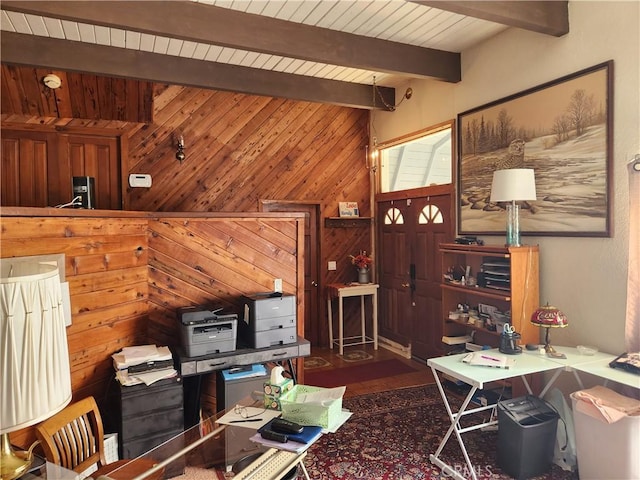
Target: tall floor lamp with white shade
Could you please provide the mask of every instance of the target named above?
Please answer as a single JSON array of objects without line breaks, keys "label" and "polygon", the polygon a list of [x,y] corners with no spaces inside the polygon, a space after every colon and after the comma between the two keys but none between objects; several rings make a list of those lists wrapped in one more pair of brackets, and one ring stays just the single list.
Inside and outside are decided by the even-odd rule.
[{"label": "tall floor lamp with white shade", "polygon": [[18,478],[29,469],[31,462],[31,452],[15,451],[10,442],[9,434],[40,422],[60,411],[70,402],[72,396],[69,360],[60,278],[57,267],[46,263],[12,262],[8,259],[3,259],[0,280],[0,360],[1,364],[0,417],[0,444],[1,476],[2,480]]}]

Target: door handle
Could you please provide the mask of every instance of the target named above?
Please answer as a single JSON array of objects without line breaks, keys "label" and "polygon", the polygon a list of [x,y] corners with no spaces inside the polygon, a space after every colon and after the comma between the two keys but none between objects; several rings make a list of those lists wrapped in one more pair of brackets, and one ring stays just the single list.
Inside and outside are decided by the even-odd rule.
[{"label": "door handle", "polygon": [[411,286],[410,285],[410,283],[402,283],[401,286],[406,288],[407,287]]},{"label": "door handle", "polygon": [[311,284],[313,287],[317,287],[318,285],[318,284],[315,280],[311,282]]}]

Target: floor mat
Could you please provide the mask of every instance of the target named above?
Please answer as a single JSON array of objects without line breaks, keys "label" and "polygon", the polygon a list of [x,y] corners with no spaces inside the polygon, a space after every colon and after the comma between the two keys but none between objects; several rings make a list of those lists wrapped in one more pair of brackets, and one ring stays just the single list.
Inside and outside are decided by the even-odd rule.
[{"label": "floor mat", "polygon": [[305,373],[305,384],[328,388],[378,379],[395,375],[414,372],[418,370],[396,359],[377,362],[326,370],[312,371]]},{"label": "floor mat", "polygon": [[305,370],[311,369],[331,366],[332,364],[328,361],[321,357],[305,357],[304,360],[304,366]]},{"label": "floor mat", "polygon": [[372,355],[362,350],[354,350],[349,352],[345,352],[342,357],[344,361],[349,362],[354,362],[372,359],[373,357]]}]

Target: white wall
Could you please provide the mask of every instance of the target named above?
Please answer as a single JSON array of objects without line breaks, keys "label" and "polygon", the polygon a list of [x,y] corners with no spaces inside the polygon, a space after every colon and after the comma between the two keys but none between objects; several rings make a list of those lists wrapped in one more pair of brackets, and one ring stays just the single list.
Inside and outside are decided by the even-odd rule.
[{"label": "white wall", "polygon": [[[560,39],[517,29],[510,29],[474,48],[462,53],[462,81],[456,85],[427,81],[415,81],[398,87],[396,91],[403,92],[408,85],[414,89],[414,96],[392,113],[375,113],[372,130],[380,143],[456,117],[459,113],[589,67],[613,59],[614,91],[613,187],[611,199],[613,203],[613,232],[611,238],[523,237],[526,244],[540,244],[540,303],[548,302],[566,312],[569,322],[568,328],[552,331],[552,342],[559,345],[592,344],[607,352],[616,353],[624,352],[624,326],[627,278],[629,201],[627,165],[640,150],[640,2],[569,0],[570,33]],[[484,237],[486,243],[501,243],[501,237]]]}]

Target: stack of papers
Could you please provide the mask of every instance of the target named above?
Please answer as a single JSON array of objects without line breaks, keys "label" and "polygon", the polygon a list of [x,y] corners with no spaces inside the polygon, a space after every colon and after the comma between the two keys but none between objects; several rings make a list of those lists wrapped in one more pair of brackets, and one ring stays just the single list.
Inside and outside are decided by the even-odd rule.
[{"label": "stack of papers", "polygon": [[115,371],[116,369],[116,377],[121,384],[127,386],[142,384],[150,385],[160,380],[173,377],[177,375],[177,371],[173,368],[173,358],[168,346],[158,347],[154,345],[143,345],[139,346],[124,347],[121,351],[112,355]]}]

